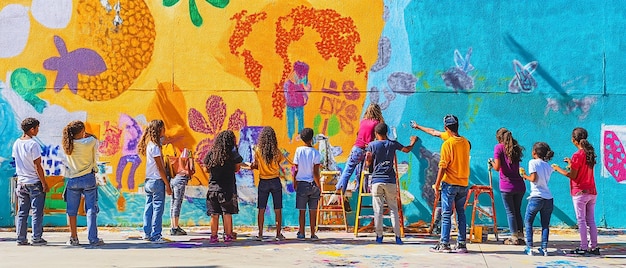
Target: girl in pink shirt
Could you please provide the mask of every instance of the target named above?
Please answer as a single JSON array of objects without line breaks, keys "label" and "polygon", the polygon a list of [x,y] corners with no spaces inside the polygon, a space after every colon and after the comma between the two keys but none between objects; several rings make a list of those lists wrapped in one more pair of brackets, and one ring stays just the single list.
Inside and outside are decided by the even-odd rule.
[{"label": "girl in pink shirt", "polygon": [[357,138],[345,164],[345,166],[342,172],[339,180],[336,185],[336,191],[342,190],[345,193],[350,178],[355,170],[357,170],[357,189],[358,189],[362,163],[365,156],[365,148],[369,142],[373,141],[375,137],[374,132],[375,126],[379,123],[384,123],[381,109],[378,104],[370,104],[365,111],[364,117],[360,123]]},{"label": "girl in pink shirt", "polygon": [[[553,169],[563,175],[570,179],[570,187],[580,234],[581,241],[579,247],[566,253],[581,255],[593,254],[594,255],[600,255],[600,251],[597,245],[597,228],[595,222],[594,212],[597,195],[593,170],[596,163],[596,156],[594,148],[588,141],[588,132],[583,128],[575,128],[572,133],[572,142],[578,149],[571,158],[565,158],[564,160],[572,170],[565,170],[553,163]],[[589,228],[590,244],[588,244],[587,235],[587,227]]]}]

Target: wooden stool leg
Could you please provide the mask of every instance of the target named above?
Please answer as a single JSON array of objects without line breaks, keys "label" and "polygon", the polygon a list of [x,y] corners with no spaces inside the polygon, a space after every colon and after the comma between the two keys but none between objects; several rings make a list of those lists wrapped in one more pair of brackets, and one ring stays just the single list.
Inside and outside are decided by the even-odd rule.
[{"label": "wooden stool leg", "polygon": [[495,201],[493,193],[493,191],[491,191],[490,190],[489,195],[491,199],[492,211],[492,217],[495,239],[496,237],[496,241],[499,241],[497,223],[497,219],[495,205]]},{"label": "wooden stool leg", "polygon": [[434,229],[434,227],[437,211],[437,206],[439,201],[439,197],[435,197],[433,207],[432,213],[430,226],[429,230],[429,234],[432,234]]}]

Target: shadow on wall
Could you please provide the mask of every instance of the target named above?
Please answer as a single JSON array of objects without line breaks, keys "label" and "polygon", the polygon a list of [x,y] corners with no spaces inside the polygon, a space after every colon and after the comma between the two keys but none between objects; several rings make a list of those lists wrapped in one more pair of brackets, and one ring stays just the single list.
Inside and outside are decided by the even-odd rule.
[{"label": "shadow on wall", "polygon": [[[509,34],[506,34],[504,42],[510,48],[512,52],[519,54],[526,62],[530,62],[538,59],[527,50]],[[540,64],[535,71],[535,72],[545,79],[548,84],[554,89],[564,98],[564,102],[568,102],[572,100],[571,98],[556,79],[549,74]]]}]

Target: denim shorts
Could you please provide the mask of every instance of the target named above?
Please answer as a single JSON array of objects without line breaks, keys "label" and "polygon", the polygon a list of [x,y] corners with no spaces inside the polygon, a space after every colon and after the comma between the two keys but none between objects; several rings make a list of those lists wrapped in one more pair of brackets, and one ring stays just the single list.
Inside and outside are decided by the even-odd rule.
[{"label": "denim shorts", "polygon": [[279,178],[275,178],[271,179],[260,179],[258,189],[258,196],[257,209],[266,209],[267,205],[270,193],[271,193],[273,201],[273,209],[282,209],[283,205],[282,204],[282,184]]},{"label": "denim shorts", "polygon": [[66,211],[67,215],[72,216],[76,216],[77,214],[81,199],[81,195],[85,197],[85,204],[89,204],[95,206],[96,214],[98,211],[97,201],[98,199],[98,193],[96,179],[94,173],[89,173],[82,176],[67,179],[65,189],[63,193],[63,197],[66,202]]},{"label": "denim shorts", "polygon": [[306,210],[308,205],[308,210],[317,210],[318,202],[320,198],[321,191],[319,187],[313,182],[297,181],[296,198],[296,209],[302,210]]}]

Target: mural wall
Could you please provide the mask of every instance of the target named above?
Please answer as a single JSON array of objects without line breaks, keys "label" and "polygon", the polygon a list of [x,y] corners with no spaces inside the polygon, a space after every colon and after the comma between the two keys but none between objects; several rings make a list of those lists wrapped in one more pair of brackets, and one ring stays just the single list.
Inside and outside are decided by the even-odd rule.
[{"label": "mural wall", "polygon": [[[328,150],[341,168],[354,141],[363,109],[370,103],[379,103],[394,138],[406,144],[412,134],[421,138],[412,153],[398,155],[405,224],[431,219],[433,193],[430,185],[434,183],[441,140],[409,128],[409,120],[441,130],[443,115],[454,113],[461,119],[460,133],[472,140],[472,183],[488,183],[486,162],[493,154],[496,129],[507,126],[526,149],[522,165],[527,166],[533,142],[547,141],[556,153],[554,164],[576,151],[570,140],[571,130],[579,125],[588,129],[599,158],[595,171],[599,195],[596,219],[600,226],[626,227],[626,218],[619,212],[623,204],[609,201],[626,190],[626,157],[622,143],[626,140],[626,123],[618,110],[626,103],[626,88],[620,81],[626,65],[620,52],[625,8],[613,1],[553,1],[542,5],[494,2],[478,5],[445,1],[348,1],[126,0],[10,0],[0,3],[0,200],[0,226],[12,226],[11,182],[14,172],[11,156],[12,142],[20,136],[19,122],[26,117],[37,117],[42,123],[38,140],[44,150],[43,163],[52,190],[47,198],[45,224],[65,226],[61,130],[70,120],[86,120],[89,130],[99,137],[100,225],[128,226],[142,224],[145,157],[137,153],[137,143],[150,119],[164,119],[173,146],[166,146],[167,151],[190,148],[200,160],[211,146],[217,133],[227,129],[237,132],[240,152],[246,161],[251,161],[251,150],[263,125],[275,128],[281,148],[289,158],[301,143],[296,135],[304,126],[328,137],[332,146]],[[180,220],[185,225],[209,224],[204,202],[208,177],[201,171],[190,180]],[[237,173],[240,214],[234,217],[236,225],[256,225],[256,190],[252,171]],[[567,178],[554,173],[549,185],[556,198],[552,225],[576,225]],[[284,166],[284,220],[287,225],[298,224],[290,167]],[[499,224],[507,224],[501,200],[497,199]]]}]

